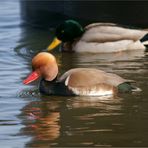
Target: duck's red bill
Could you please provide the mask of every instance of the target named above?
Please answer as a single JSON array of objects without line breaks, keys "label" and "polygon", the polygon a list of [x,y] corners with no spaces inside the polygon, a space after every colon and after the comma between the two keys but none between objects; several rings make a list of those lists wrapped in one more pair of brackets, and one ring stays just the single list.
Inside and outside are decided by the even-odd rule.
[{"label": "duck's red bill", "polygon": [[38,79],[40,76],[36,71],[33,72],[22,82],[27,85],[28,84]]}]

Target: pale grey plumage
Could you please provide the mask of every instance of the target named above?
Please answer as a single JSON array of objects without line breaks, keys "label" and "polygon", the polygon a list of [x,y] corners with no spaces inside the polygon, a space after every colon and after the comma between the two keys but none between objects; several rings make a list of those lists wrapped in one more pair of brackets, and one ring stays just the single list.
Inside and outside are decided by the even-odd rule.
[{"label": "pale grey plumage", "polygon": [[147,30],[142,30],[125,28],[115,25],[117,24],[105,23],[94,23],[85,27],[85,32],[79,40],[73,43],[72,48],[74,51],[79,52],[99,52],[103,53],[116,52],[128,50],[141,50],[145,49],[145,47],[140,41],[141,38],[145,36],[148,32]]}]

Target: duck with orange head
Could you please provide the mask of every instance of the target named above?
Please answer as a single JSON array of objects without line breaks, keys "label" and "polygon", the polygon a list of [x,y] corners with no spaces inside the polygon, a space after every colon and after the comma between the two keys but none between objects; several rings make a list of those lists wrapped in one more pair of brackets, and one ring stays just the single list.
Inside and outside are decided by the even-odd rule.
[{"label": "duck with orange head", "polygon": [[58,67],[56,59],[52,54],[45,52],[41,52],[36,55],[32,60],[32,65],[33,71],[23,82],[24,84],[28,84],[36,80],[41,76],[41,80],[39,86],[39,90],[42,94],[49,95],[62,95],[67,96],[71,95],[88,96],[96,96],[113,95],[117,93],[118,92],[130,92],[140,90],[140,89],[132,85],[130,80],[125,79],[115,74],[106,72],[98,69],[88,68],[77,68],[71,69],[69,70],[59,77],[58,76]]}]

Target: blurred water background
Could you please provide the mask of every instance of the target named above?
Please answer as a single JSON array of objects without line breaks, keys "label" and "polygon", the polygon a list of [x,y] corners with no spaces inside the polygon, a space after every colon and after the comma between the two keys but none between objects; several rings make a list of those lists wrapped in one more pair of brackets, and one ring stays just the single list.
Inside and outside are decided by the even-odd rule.
[{"label": "blurred water background", "polygon": [[134,147],[138,146],[141,147],[148,146],[148,93],[148,56],[146,52],[141,51],[127,52],[120,54],[90,54],[86,53],[82,54],[76,54],[60,53],[56,51],[53,54],[57,57],[61,73],[71,68],[78,67],[95,67],[110,72],[116,73],[128,79],[132,79],[137,81],[137,85],[142,89],[142,92],[133,94],[122,94],[118,96],[109,98],[103,97],[74,97],[46,96],[40,95],[37,89],[37,83],[27,86],[22,85],[22,81],[31,70],[30,60],[38,52],[45,49],[53,37],[53,30],[51,29],[47,30],[28,27],[23,25],[20,14],[20,7],[19,0],[5,0],[0,2],[0,147],[4,148],[43,147],[47,147],[51,146],[56,147],[63,147],[102,146]]}]

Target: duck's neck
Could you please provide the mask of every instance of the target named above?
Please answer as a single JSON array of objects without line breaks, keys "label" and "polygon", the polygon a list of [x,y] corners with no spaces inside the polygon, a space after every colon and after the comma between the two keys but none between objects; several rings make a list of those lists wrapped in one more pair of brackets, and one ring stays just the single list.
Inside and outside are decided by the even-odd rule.
[{"label": "duck's neck", "polygon": [[73,47],[80,39],[81,38],[78,38],[72,41],[69,41],[62,44],[61,49],[61,51],[68,52],[74,52]]},{"label": "duck's neck", "polygon": [[49,81],[43,78],[42,77],[41,82],[43,82],[47,84],[51,84],[51,85],[56,83],[57,81],[57,77],[56,77],[51,81]]},{"label": "duck's neck", "polygon": [[65,83],[58,81],[58,80],[57,76],[54,80],[50,81],[48,81],[43,78],[40,82],[39,89],[40,93],[47,95],[58,95],[62,96],[60,95],[65,96],[74,95],[74,93],[70,90],[69,89],[66,85],[65,87]]},{"label": "duck's neck", "polygon": [[61,47],[61,51],[66,52],[73,52],[72,47],[73,42],[67,42],[63,43]]},{"label": "duck's neck", "polygon": [[46,80],[43,78],[41,79],[39,87],[39,90],[42,94],[51,95],[54,93],[54,89],[57,79],[57,77],[51,81]]},{"label": "duck's neck", "polygon": [[59,65],[55,64],[54,65],[47,68],[47,71],[46,69],[43,76],[46,81],[53,81],[55,78],[56,80],[56,78],[58,74],[58,66]]}]

